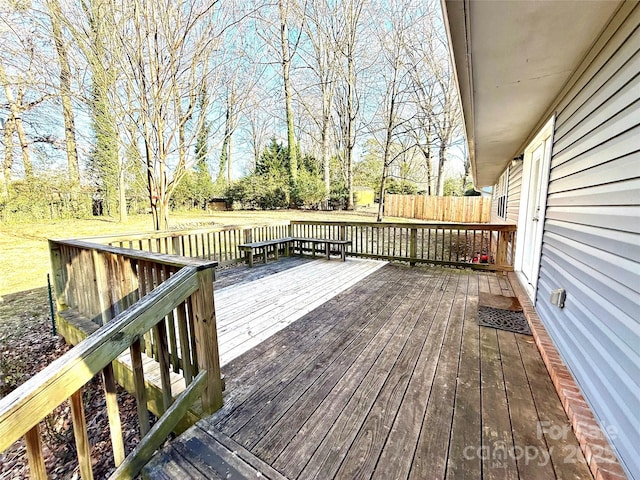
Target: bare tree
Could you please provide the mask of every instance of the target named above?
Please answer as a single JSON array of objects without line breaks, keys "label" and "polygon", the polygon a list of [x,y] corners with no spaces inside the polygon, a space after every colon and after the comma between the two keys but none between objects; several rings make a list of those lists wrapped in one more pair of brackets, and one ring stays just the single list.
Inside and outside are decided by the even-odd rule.
[{"label": "bare tree", "polygon": [[[14,94],[13,85],[15,82],[10,81],[7,75],[3,64],[0,61],[0,82],[3,86],[10,113],[9,119],[7,120],[8,128],[5,125],[5,138],[8,133],[12,135],[14,131],[17,133],[22,156],[25,178],[30,179],[33,175],[33,168],[26,135],[22,118],[22,113],[31,107],[24,103],[24,83],[19,83],[15,84],[16,93]],[[8,160],[5,156],[5,180],[7,183],[10,179],[10,172],[12,165],[12,153]],[[5,146],[5,148],[12,146],[13,142],[7,137],[8,142]]]},{"label": "bare tree", "polygon": [[348,191],[347,209],[354,209],[353,176],[353,155],[356,139],[356,121],[361,107],[357,93],[358,58],[361,28],[361,17],[366,0],[345,0],[341,5],[341,16],[343,23],[336,42],[340,50],[341,62],[341,87],[336,91],[339,98],[337,103],[341,137],[340,141],[342,149],[341,155],[343,160],[346,183]]},{"label": "bare tree", "polygon": [[309,111],[311,117],[318,127],[320,139],[320,157],[322,164],[325,189],[325,204],[328,204],[331,187],[330,157],[329,146],[332,127],[332,110],[338,70],[338,53],[336,40],[338,36],[339,23],[337,4],[324,0],[311,0],[308,5],[306,12],[306,24],[308,40],[311,46],[309,57],[305,62],[307,66],[313,73],[319,87],[320,99],[320,116],[315,111],[311,112],[308,102],[303,102]]},{"label": "bare tree", "polygon": [[150,202],[155,230],[162,230],[168,228],[169,200],[173,191],[182,177],[186,174],[189,161],[186,147],[194,144],[196,135],[205,119],[206,105],[199,107],[198,99],[206,84],[211,58],[220,40],[220,32],[216,31],[217,23],[213,15],[217,2],[192,1],[181,1],[162,6],[151,0],[134,0],[118,19],[119,25],[117,43],[122,55],[120,90],[128,89],[132,95],[125,101],[117,98],[137,129],[141,142],[142,158],[146,165]]},{"label": "bare tree", "polygon": [[[412,85],[411,92],[415,113],[412,122],[413,126],[410,130],[416,145],[422,152],[427,181],[427,194],[443,195],[445,165],[447,160],[447,152],[451,145],[458,140],[461,118],[453,76],[445,38],[439,18],[432,3],[426,3],[412,10],[416,35],[408,35],[405,44],[404,54]],[[434,160],[436,164],[434,169],[433,164]]]},{"label": "bare tree", "polygon": [[224,104],[224,123],[218,175],[216,181],[217,188],[221,190],[232,181],[233,161],[233,137],[240,124],[241,118],[247,111],[258,107],[257,102],[251,103],[258,84],[262,78],[264,71],[264,66],[257,63],[248,62],[247,45],[238,45],[234,48],[227,44],[227,58],[217,70],[221,70],[220,79],[220,88],[224,93],[222,100]]},{"label": "bare tree", "polygon": [[289,18],[290,4],[293,0],[278,0],[279,17],[280,21],[281,59],[283,83],[285,99],[285,106],[287,130],[287,142],[289,158],[289,172],[291,191],[294,192],[297,183],[298,157],[294,118],[292,102],[293,94],[293,89],[290,76],[291,64],[299,43],[300,37],[299,34],[292,47],[289,32]]},{"label": "bare tree", "polygon": [[50,19],[53,38],[58,56],[60,72],[59,73],[59,87],[65,131],[65,140],[68,170],[69,179],[73,185],[80,185],[80,177],[76,137],[75,118],[72,106],[71,72],[68,55],[67,46],[63,33],[62,25],[60,20],[62,16],[59,1],[57,0],[47,0],[47,6],[50,13]]}]

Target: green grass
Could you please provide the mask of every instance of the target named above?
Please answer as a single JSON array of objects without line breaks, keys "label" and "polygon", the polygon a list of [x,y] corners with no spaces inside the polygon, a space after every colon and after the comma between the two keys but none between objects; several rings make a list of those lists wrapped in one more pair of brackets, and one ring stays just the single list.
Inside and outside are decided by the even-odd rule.
[{"label": "green grass", "polygon": [[[102,218],[75,220],[66,220],[30,224],[0,225],[0,296],[46,286],[46,276],[50,269],[47,239],[52,238],[64,239],[117,234],[126,234],[152,231],[152,221],[149,215],[131,216],[125,224]],[[239,211],[204,213],[195,212],[185,213],[173,213],[169,219],[170,227],[183,229],[198,228],[209,225],[235,225],[265,223],[290,220],[316,220],[321,221],[336,220],[373,221],[375,217],[375,210],[360,210],[353,212],[324,212],[289,210],[277,211]]]}]

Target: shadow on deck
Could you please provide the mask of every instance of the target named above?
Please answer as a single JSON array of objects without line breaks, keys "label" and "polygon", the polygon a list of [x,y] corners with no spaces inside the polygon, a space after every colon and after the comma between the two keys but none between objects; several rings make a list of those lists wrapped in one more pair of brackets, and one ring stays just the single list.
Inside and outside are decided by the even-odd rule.
[{"label": "shadow on deck", "polygon": [[[591,478],[590,472],[532,337],[477,326],[477,310],[479,294],[514,295],[506,276],[449,269],[413,268],[386,264],[223,366],[227,386],[222,410],[202,420],[155,455],[143,473],[149,478],[255,478],[258,473],[269,479],[330,478],[432,479],[477,478]],[[215,288],[245,282],[239,270],[220,274]],[[267,282],[268,268],[287,268],[295,264],[282,264],[250,272]]]}]

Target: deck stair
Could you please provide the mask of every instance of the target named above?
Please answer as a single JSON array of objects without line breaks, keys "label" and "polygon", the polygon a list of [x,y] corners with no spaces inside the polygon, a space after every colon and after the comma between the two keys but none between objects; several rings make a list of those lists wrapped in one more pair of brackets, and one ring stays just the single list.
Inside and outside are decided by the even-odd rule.
[{"label": "deck stair", "polygon": [[236,480],[261,478],[271,480],[287,480],[284,476],[227,436],[217,430],[199,423],[195,427],[184,433],[180,438],[173,441],[171,445],[157,453],[142,471],[142,478],[151,480],[168,479],[205,478],[214,480],[223,479]]}]

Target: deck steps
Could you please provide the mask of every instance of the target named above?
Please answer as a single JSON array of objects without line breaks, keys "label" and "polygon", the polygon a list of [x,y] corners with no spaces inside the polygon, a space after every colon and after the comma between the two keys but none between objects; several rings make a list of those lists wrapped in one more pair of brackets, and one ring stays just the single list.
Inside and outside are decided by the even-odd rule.
[{"label": "deck steps", "polygon": [[142,471],[142,478],[151,480],[162,479],[178,479],[195,478],[240,480],[261,478],[271,480],[288,480],[284,476],[227,436],[211,427],[205,427],[197,424],[156,454]]}]

